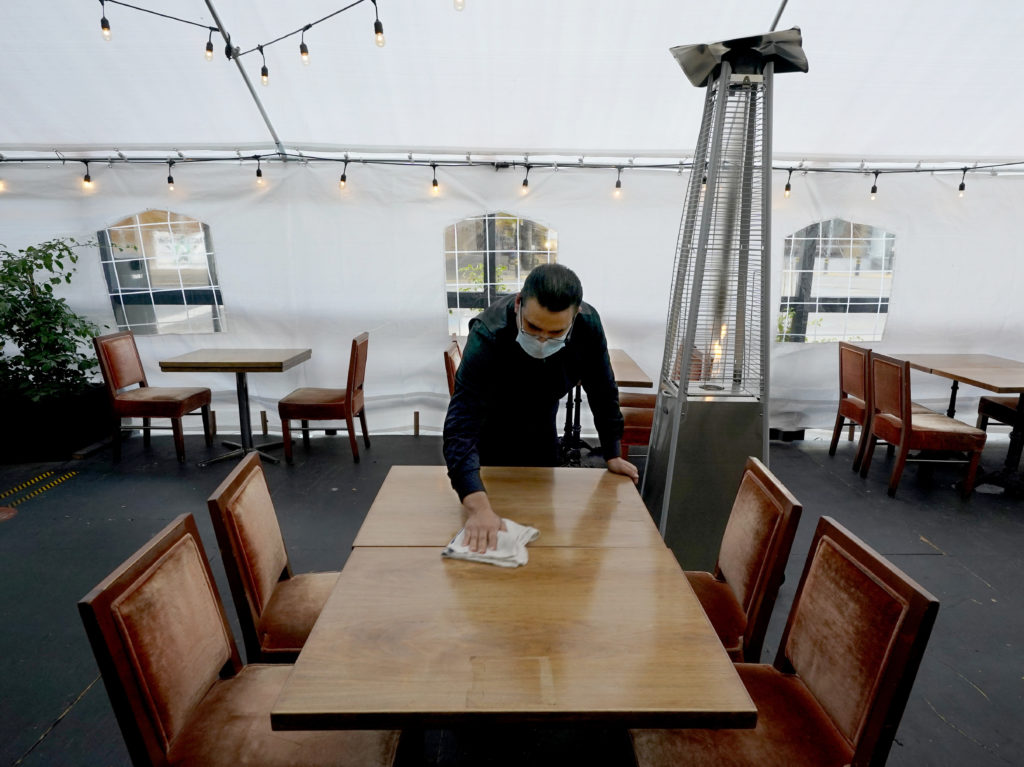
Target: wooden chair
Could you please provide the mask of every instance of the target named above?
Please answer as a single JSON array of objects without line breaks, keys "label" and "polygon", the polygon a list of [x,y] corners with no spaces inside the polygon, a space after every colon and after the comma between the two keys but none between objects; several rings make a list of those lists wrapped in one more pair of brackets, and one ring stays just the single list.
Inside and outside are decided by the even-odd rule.
[{"label": "wooden chair", "polygon": [[1016,421],[1019,404],[1019,396],[1002,397],[988,396],[982,396],[979,401],[977,422],[975,426],[983,431],[987,429],[989,419],[1012,426]]},{"label": "wooden chair", "polygon": [[457,341],[453,339],[444,352],[444,361],[449,391],[450,396],[454,394],[456,373],[461,362],[461,352]]},{"label": "wooden chair", "polygon": [[870,364],[871,350],[844,342],[839,342],[839,405],[829,451],[830,457],[835,455],[841,432],[845,423],[849,421],[849,440],[853,439],[854,426],[858,424],[861,428],[861,434],[853,464],[853,471],[859,471],[868,440],[868,423],[871,411]]},{"label": "wooden chair", "polygon": [[654,410],[656,406],[656,395],[643,393],[619,392],[619,402],[624,421],[624,430],[621,442],[621,452],[623,458],[628,458],[629,447],[645,447],[649,445],[653,422]]},{"label": "wooden chair", "polygon": [[294,575],[292,570],[258,452],[253,452],[244,457],[208,499],[208,506],[241,628],[248,662],[294,662],[338,578],[339,572],[323,572]]},{"label": "wooden chair", "polygon": [[114,461],[119,461],[121,456],[121,431],[140,427],[122,427],[121,419],[140,417],[143,421],[144,446],[149,447],[151,426],[151,418],[170,418],[178,461],[184,463],[185,457],[182,416],[197,410],[201,410],[206,446],[212,445],[210,418],[211,391],[207,388],[150,387],[131,331],[123,331],[93,338],[94,346],[114,413],[112,441]]},{"label": "wooden chair", "polygon": [[737,662],[759,663],[764,638],[775,601],[781,584],[802,510],[801,504],[757,458],[748,457],[722,542],[714,573],[687,571],[686,576],[731,658]]},{"label": "wooden chair", "polygon": [[[962,497],[967,498],[973,488],[980,459],[986,440],[986,432],[934,411],[915,412],[912,407],[910,388],[910,362],[874,353],[871,359],[873,404],[869,439],[861,467],[861,477],[867,476],[877,440],[883,440],[896,446],[896,461],[889,481],[888,494],[894,496],[911,450],[948,452],[963,451],[968,453],[968,472],[963,487]],[[914,458],[919,461],[928,459]]]},{"label": "wooden chair", "polygon": [[758,710],[756,729],[686,730],[633,730],[631,734],[639,767],[773,765],[812,765],[816,767],[877,767],[885,763],[938,611],[937,599],[831,518],[824,517],[819,521],[774,664],[738,664],[736,668]]},{"label": "wooden chair", "polygon": [[359,416],[365,447],[370,446],[365,416],[364,401],[364,384],[369,334],[364,332],[353,339],[349,364],[347,385],[345,389],[302,388],[295,390],[278,402],[278,409],[282,424],[282,432],[285,458],[289,464],[293,463],[290,420],[301,420],[304,446],[309,447],[309,420],[345,420],[354,460],[359,463],[359,454],[354,425],[354,417]]},{"label": "wooden chair", "polygon": [[273,732],[270,726],[270,711],[292,668],[284,665],[242,664],[192,515],[181,515],[79,601],[79,610],[133,764],[137,767],[193,766],[214,767],[254,764],[272,766],[361,764],[383,766],[393,764],[399,734],[395,731]]}]

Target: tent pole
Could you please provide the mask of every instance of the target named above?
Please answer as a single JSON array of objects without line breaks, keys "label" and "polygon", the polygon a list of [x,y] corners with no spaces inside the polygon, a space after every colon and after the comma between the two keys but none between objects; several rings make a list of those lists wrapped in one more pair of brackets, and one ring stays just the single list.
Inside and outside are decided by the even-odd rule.
[{"label": "tent pole", "polygon": [[[231,57],[238,69],[260,113],[270,133],[279,154],[287,160],[285,149],[255,89],[237,56],[233,52]],[[204,0],[224,40],[226,45],[230,46],[230,35],[226,32],[225,28],[214,7],[212,0]]]}]

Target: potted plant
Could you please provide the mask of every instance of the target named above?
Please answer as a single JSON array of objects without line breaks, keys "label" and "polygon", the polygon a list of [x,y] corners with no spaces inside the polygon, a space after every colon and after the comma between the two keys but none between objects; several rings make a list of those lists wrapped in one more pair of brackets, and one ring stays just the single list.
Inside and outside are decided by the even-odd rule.
[{"label": "potted plant", "polygon": [[103,386],[92,382],[98,364],[90,341],[100,328],[72,310],[65,299],[55,294],[55,286],[70,283],[79,255],[74,249],[82,245],[71,238],[57,238],[15,251],[0,245],[0,392],[6,437],[0,443],[0,460],[7,462],[62,459],[109,434],[111,414]]}]

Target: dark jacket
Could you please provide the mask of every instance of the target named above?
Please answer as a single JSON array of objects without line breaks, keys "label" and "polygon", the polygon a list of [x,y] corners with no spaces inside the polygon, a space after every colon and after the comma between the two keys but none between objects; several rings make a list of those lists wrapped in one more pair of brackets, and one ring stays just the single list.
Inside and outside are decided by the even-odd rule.
[{"label": "dark jacket", "polygon": [[623,423],[603,329],[597,310],[583,302],[564,348],[544,360],[535,359],[522,350],[516,340],[518,331],[512,295],[497,301],[470,322],[470,331],[444,425],[444,451],[449,477],[461,500],[467,494],[484,489],[478,473],[481,465],[555,466],[559,460],[557,424],[558,403],[579,380],[585,389],[605,458],[619,457]]}]

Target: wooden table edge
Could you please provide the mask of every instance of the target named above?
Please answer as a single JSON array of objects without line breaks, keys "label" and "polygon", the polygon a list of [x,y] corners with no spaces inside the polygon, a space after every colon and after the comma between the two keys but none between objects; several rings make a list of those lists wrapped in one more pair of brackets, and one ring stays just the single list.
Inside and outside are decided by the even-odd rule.
[{"label": "wooden table edge", "polygon": [[419,714],[414,712],[402,713],[302,714],[271,711],[271,729],[275,731],[294,731],[309,730],[328,731],[351,730],[404,729],[420,727],[443,727],[512,724],[596,726],[614,725],[633,729],[754,729],[757,723],[757,707],[749,711],[724,712],[712,711],[694,711],[682,713],[665,711],[636,712],[607,711],[585,712],[551,712],[539,710],[507,711],[483,711]]}]

